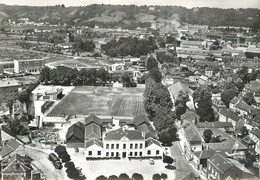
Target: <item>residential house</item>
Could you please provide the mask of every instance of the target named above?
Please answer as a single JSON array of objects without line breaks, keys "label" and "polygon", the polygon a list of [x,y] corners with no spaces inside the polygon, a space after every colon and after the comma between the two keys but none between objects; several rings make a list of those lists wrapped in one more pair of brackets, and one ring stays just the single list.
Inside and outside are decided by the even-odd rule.
[{"label": "residential house", "polygon": [[23,144],[19,141],[18,141],[13,138],[11,138],[3,147],[3,148],[0,152],[0,157],[3,158],[4,158],[11,155],[16,154],[24,155],[24,148],[25,150],[24,144]]},{"label": "residential house", "polygon": [[248,150],[251,151],[255,151],[255,149],[256,143],[251,139],[249,135],[245,136],[242,140],[242,143],[247,146]]},{"label": "residential house", "polygon": [[224,109],[220,111],[219,114],[219,119],[217,119],[221,122],[231,122],[233,126],[233,128],[238,129],[242,128],[244,125],[244,120],[235,113],[227,109]]},{"label": "residential house", "polygon": [[256,178],[254,174],[251,171],[244,167],[244,165],[243,165],[237,161],[229,158],[227,158],[222,155],[218,153],[211,158],[207,160],[207,178],[210,179],[220,179],[224,180],[233,179],[254,179]]},{"label": "residential house", "polygon": [[200,122],[196,124],[197,128],[202,129],[206,129],[210,128],[210,129],[214,128],[218,128],[218,129],[222,130],[227,133],[233,133],[234,131],[233,124],[230,122],[226,122],[217,121],[213,122]]},{"label": "residential house", "polygon": [[29,179],[33,180],[40,179],[38,180],[43,179],[41,171],[34,165],[31,164],[32,160],[28,155],[22,156],[16,153],[11,156],[8,156],[2,159],[1,166],[1,178],[2,180],[9,179]]},{"label": "residential house", "polygon": [[202,149],[202,140],[201,136],[200,136],[196,126],[192,122],[188,122],[184,124],[183,124],[180,129],[179,132],[179,136],[181,140],[180,143],[182,149],[186,158],[190,160],[191,159],[193,158],[193,153],[197,151],[201,151]]},{"label": "residential house", "polygon": [[249,135],[252,140],[256,143],[255,147],[255,151],[259,154],[260,154],[260,129],[254,129],[250,131]]},{"label": "residential house", "polygon": [[173,102],[174,105],[176,101],[178,97],[178,95],[182,92],[187,93],[189,97],[190,101],[187,102],[187,106],[191,109],[194,109],[194,105],[192,95],[193,91],[186,85],[180,82],[175,82],[177,83],[172,84],[168,89],[170,93],[172,102]]}]

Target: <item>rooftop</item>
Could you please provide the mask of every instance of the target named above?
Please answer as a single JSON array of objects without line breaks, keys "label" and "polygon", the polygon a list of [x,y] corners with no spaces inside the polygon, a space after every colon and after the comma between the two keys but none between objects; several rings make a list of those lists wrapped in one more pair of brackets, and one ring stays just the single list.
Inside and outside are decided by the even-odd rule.
[{"label": "rooftop", "polygon": [[106,134],[104,139],[107,140],[120,140],[124,137],[128,138],[130,140],[142,140],[144,139],[141,134],[142,133],[136,130],[129,130],[121,128],[118,129],[113,131],[111,131],[107,133]]},{"label": "rooftop", "polygon": [[0,89],[2,87],[6,87],[19,86],[18,81],[17,81],[13,79],[9,79],[7,80],[0,80]]}]

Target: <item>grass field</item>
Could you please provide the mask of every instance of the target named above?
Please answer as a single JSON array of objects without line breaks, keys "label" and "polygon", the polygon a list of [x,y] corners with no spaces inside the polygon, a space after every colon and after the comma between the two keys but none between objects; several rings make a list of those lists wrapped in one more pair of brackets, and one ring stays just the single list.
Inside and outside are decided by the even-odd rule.
[{"label": "grass field", "polygon": [[93,114],[107,116],[122,116],[133,117],[139,114],[145,114],[143,103],[143,94],[144,88],[124,88],[102,87],[93,87],[86,86],[82,87],[77,87],[73,89],[71,93],[64,97],[51,111],[47,116],[56,117],[61,117],[63,112],[66,115],[84,115]]}]

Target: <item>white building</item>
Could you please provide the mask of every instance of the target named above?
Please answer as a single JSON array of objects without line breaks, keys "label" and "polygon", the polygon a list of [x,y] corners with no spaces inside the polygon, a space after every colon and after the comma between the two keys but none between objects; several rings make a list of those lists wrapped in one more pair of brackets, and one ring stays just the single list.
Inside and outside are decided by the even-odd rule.
[{"label": "white building", "polygon": [[45,59],[28,59],[26,60],[14,60],[14,72],[17,73],[26,73],[39,74],[42,69],[45,65]]}]

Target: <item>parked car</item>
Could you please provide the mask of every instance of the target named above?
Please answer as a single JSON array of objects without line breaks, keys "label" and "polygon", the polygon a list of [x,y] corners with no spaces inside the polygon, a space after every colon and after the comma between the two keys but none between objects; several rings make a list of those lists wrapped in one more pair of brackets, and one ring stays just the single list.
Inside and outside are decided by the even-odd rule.
[{"label": "parked car", "polygon": [[50,153],[49,155],[49,159],[53,164],[56,169],[62,169],[62,163],[61,163],[59,158],[53,153]]},{"label": "parked car", "polygon": [[154,161],[151,157],[149,160],[150,165],[154,165]]}]

